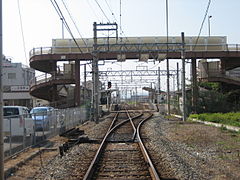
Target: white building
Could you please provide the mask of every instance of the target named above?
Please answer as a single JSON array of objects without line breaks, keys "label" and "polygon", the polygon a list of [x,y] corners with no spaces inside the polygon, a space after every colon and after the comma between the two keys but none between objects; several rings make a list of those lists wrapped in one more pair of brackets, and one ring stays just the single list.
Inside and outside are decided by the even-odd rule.
[{"label": "white building", "polygon": [[35,77],[35,73],[34,69],[28,67],[23,65],[22,63],[12,63],[10,58],[3,57],[2,79],[3,87],[3,97],[4,105],[19,105],[23,106],[32,107],[33,105],[33,99],[30,95],[29,93],[30,81]]}]

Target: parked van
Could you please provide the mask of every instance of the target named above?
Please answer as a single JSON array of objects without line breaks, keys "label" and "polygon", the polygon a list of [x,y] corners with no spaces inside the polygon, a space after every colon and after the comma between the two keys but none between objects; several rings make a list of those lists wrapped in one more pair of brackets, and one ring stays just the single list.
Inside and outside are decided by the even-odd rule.
[{"label": "parked van", "polygon": [[50,129],[50,125],[54,123],[56,120],[56,116],[54,112],[54,108],[53,107],[49,107],[46,106],[42,107],[34,107],[31,111],[30,113],[34,122],[36,130],[48,130]]},{"label": "parked van", "polygon": [[25,134],[26,136],[34,133],[34,122],[32,119],[30,113],[29,115],[29,110],[27,107],[21,106],[3,106],[4,124],[4,129],[3,127],[4,132],[4,136],[10,136],[8,135],[15,136],[22,136]]}]

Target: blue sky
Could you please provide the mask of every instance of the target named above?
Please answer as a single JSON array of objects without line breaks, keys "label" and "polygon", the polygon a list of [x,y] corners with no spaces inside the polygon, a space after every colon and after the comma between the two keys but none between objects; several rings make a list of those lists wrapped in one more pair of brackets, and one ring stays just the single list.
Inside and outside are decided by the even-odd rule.
[{"label": "blue sky", "polygon": [[[50,1],[51,0],[5,0],[3,3],[3,53],[12,58],[14,62],[21,62],[28,65],[28,52],[35,47],[42,47],[51,46],[51,40],[54,38],[61,38],[62,34],[62,27],[61,22]],[[165,0],[122,0],[122,27],[125,36],[166,36],[166,29]],[[185,32],[185,36],[197,36],[208,4],[209,0],[168,0],[169,6],[169,36],[179,36],[181,32]],[[212,0],[208,14],[212,16],[210,21],[211,27],[211,36],[227,36],[229,44],[240,44],[240,34],[239,30],[240,24],[239,17],[240,1],[236,0]],[[83,37],[92,37],[93,33],[92,26],[94,21],[99,22],[108,22],[98,6],[95,0],[64,0]],[[96,0],[103,10],[108,18],[112,22],[117,20],[119,24],[120,0]],[[57,0],[66,18],[69,23],[75,37],[79,38],[78,34],[70,20],[62,4],[62,0]],[[25,57],[20,22],[18,6],[19,1],[26,49],[27,55],[27,60]],[[201,35],[208,36],[208,22],[206,18]],[[65,30],[65,37],[70,37],[68,33]],[[161,69],[165,69],[165,65],[163,61],[162,65]],[[158,67],[151,63],[147,66]],[[177,66],[171,64],[173,68]]]}]

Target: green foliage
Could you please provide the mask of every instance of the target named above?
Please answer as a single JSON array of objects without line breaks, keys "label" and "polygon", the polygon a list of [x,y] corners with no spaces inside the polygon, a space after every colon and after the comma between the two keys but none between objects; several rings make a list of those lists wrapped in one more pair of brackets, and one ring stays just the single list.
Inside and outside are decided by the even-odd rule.
[{"label": "green foliage", "polygon": [[220,89],[221,88],[219,83],[213,82],[201,82],[200,81],[199,86],[209,90],[219,91]]},{"label": "green foliage", "polygon": [[238,111],[240,108],[240,89],[232,91],[231,91],[226,94],[227,102],[231,105],[232,109],[232,111]]},{"label": "green foliage", "polygon": [[199,120],[211,122],[224,124],[226,125],[230,125],[240,127],[240,112],[236,112],[238,113],[210,113],[196,114],[192,114],[191,113],[190,118],[194,118]]},{"label": "green foliage", "polygon": [[228,102],[227,103],[227,98],[225,94],[219,93],[215,91],[203,91],[199,93],[199,98],[197,106],[198,113],[208,112],[209,113],[214,113],[221,112],[226,113],[224,112],[229,112],[231,109]]}]

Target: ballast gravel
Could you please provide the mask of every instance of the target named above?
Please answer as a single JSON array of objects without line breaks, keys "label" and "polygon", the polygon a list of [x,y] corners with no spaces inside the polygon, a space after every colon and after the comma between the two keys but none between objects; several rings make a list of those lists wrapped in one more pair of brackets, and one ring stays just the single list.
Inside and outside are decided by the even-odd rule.
[{"label": "ballast gravel", "polygon": [[[210,179],[215,180],[221,180],[230,179],[234,180],[240,179],[240,133],[231,132],[218,128],[204,125],[199,123],[183,122],[177,119],[165,119],[156,112],[154,116],[143,124],[142,130],[144,141],[153,161],[156,166],[160,176],[167,179],[200,180]],[[99,145],[98,143],[86,143],[74,146],[63,156],[57,155],[36,172],[31,175],[31,177],[25,177],[25,179],[46,179],[59,180],[68,179],[72,180],[77,179],[82,179],[84,176],[90,163],[94,156]],[[80,127],[90,139],[98,140],[102,139],[111,122],[110,117],[97,124],[93,122],[88,122],[81,126]]]}]

